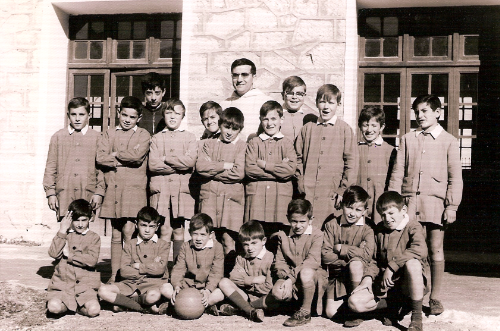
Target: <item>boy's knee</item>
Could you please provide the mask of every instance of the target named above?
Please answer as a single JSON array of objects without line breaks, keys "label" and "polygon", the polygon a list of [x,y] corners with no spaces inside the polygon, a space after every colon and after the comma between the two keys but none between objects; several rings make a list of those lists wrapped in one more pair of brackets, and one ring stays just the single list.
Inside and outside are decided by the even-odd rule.
[{"label": "boy's knee", "polygon": [[60,314],[65,312],[65,307],[61,300],[57,299],[50,299],[47,303],[47,310],[52,313],[55,314]]},{"label": "boy's knee", "polygon": [[122,229],[122,232],[125,238],[124,239],[126,240],[131,238],[135,230],[135,225],[133,222],[127,221],[124,225]]},{"label": "boy's knee", "polygon": [[282,285],[284,282],[284,280],[280,279],[274,285],[271,291],[271,294],[275,300],[282,301],[284,301],[283,300],[285,296],[284,287],[283,289]]},{"label": "boy's knee", "polygon": [[173,292],[173,286],[169,283],[165,283],[160,287],[160,291],[161,295],[162,295],[168,299],[172,298]]},{"label": "boy's knee", "polygon": [[111,294],[113,293],[109,285],[101,285],[99,289],[98,290],[98,294],[100,298],[107,301],[111,301]]},{"label": "boy's knee", "polygon": [[151,305],[159,301],[161,297],[161,295],[160,290],[152,289],[154,290],[151,290],[147,291],[144,299],[145,302],[144,303],[148,305]]},{"label": "boy's knee", "polygon": [[98,302],[99,301],[93,301],[85,304],[85,306],[87,309],[87,315],[90,317],[95,317],[99,315],[100,313],[100,308],[101,308]]},{"label": "boy's knee", "polygon": [[415,259],[411,259],[406,262],[404,268],[405,268],[405,272],[409,274],[422,273],[422,267],[419,260]]},{"label": "boy's knee", "polygon": [[183,240],[184,238],[184,228],[180,227],[182,228],[179,228],[173,229],[172,234],[173,232],[173,239],[176,240]]},{"label": "boy's knee", "polygon": [[222,278],[218,285],[219,287],[222,291],[226,291],[226,290],[230,289],[230,288],[233,283],[229,278]]},{"label": "boy's knee", "polygon": [[349,270],[352,272],[363,271],[363,263],[360,261],[351,261],[348,266],[349,266]]},{"label": "boy's knee", "polygon": [[310,282],[314,280],[315,275],[316,271],[312,269],[308,268],[304,268],[300,271],[299,276],[299,277],[302,283],[306,282]]}]

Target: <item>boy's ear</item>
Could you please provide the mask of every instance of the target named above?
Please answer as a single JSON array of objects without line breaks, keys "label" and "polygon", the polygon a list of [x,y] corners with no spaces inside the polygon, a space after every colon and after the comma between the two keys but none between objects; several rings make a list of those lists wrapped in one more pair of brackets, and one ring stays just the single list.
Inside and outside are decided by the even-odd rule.
[{"label": "boy's ear", "polygon": [[263,237],[262,241],[264,245],[267,241],[267,238],[265,237]]},{"label": "boy's ear", "polygon": [[405,212],[403,213],[407,213],[408,209],[407,205],[406,204],[404,205],[403,206],[401,210]]},{"label": "boy's ear", "polygon": [[439,120],[441,112],[442,109],[440,108],[436,108],[436,110],[434,111],[436,114],[436,118]]},{"label": "boy's ear", "polygon": [[142,118],[142,114],[141,113],[138,117],[137,123],[139,123]]},{"label": "boy's ear", "polygon": [[383,125],[381,125],[380,131],[382,132],[385,128],[385,124]]}]

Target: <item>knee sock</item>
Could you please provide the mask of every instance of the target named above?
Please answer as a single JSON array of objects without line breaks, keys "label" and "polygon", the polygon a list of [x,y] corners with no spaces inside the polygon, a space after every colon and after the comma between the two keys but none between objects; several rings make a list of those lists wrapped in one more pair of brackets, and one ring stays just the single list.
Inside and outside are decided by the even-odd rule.
[{"label": "knee sock", "polygon": [[436,299],[439,297],[441,290],[444,273],[445,266],[445,262],[444,260],[442,261],[431,261],[431,287],[432,285],[430,297],[432,299]]},{"label": "knee sock", "polygon": [[274,298],[272,294],[269,294],[251,302],[251,306],[257,309],[268,309],[272,310],[280,307],[283,303]]},{"label": "knee sock", "polygon": [[227,298],[239,308],[244,311],[248,316],[254,308],[250,305],[250,303],[246,300],[236,291],[235,291]]},{"label": "knee sock", "polygon": [[118,271],[120,269],[122,250],[122,245],[121,240],[117,242],[113,241],[111,243],[111,276],[110,281],[114,282]]},{"label": "knee sock", "polygon": [[377,304],[377,308],[375,309],[384,309],[388,307],[386,299],[382,298],[384,299],[380,299]]},{"label": "knee sock", "polygon": [[181,248],[184,242],[184,240],[173,240],[173,262],[175,263],[179,254]]},{"label": "knee sock", "polygon": [[411,319],[412,321],[417,320],[422,320],[422,299],[418,300],[411,300],[411,304],[412,312]]},{"label": "knee sock", "polygon": [[303,300],[302,304],[301,309],[309,312],[311,311],[315,290],[315,285],[314,281],[312,281],[307,284],[302,284],[303,294]]},{"label": "knee sock", "polygon": [[142,307],[138,301],[141,298],[137,297],[135,298],[126,296],[118,293],[113,303],[119,306],[128,308],[137,311],[141,311]]}]

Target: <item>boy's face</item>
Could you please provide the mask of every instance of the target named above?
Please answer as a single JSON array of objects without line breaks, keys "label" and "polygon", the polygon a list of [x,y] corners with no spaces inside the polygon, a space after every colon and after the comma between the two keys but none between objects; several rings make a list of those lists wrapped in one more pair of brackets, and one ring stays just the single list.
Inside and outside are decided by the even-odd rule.
[{"label": "boy's face", "polygon": [[76,233],[81,234],[88,229],[90,220],[87,216],[80,216],[79,218],[71,223],[73,229]]},{"label": "boy's face", "polygon": [[76,108],[70,108],[67,115],[70,122],[71,127],[77,131],[81,131],[88,123],[89,119],[89,115],[86,110],[87,109],[83,106]]},{"label": "boy's face", "polygon": [[232,128],[233,127],[225,123],[223,123],[220,128],[221,133],[220,135],[220,139],[225,142],[231,142],[235,140],[238,136],[241,130],[236,130]]},{"label": "boy's face", "polygon": [[391,206],[387,208],[381,213],[381,217],[385,227],[391,230],[395,230],[400,224],[403,220],[404,219],[407,212],[407,208],[405,204],[400,210],[395,206]]},{"label": "boy's face", "polygon": [[192,240],[193,243],[196,249],[202,249],[206,245],[210,238],[210,233],[208,233],[206,228],[204,225],[202,228],[195,230],[191,232],[190,233]]},{"label": "boy's face", "polygon": [[333,118],[336,112],[338,104],[337,101],[337,97],[331,97],[333,98],[329,101],[327,101],[324,95],[317,103],[317,107],[319,111],[319,114],[321,118],[324,122],[326,122]]},{"label": "boy's face", "polygon": [[146,222],[142,220],[138,220],[136,227],[138,230],[138,236],[142,239],[146,241],[150,240],[154,235],[159,225],[155,222]]},{"label": "boy's face", "polygon": [[136,109],[130,108],[122,108],[120,112],[118,114],[119,123],[123,130],[127,131],[135,127],[139,121],[140,121],[141,117],[137,111]]},{"label": "boy's face", "polygon": [[312,224],[312,217],[310,220],[307,215],[300,214],[296,213],[293,214],[288,216],[288,220],[291,226],[293,233],[297,235],[301,235],[307,230],[308,226]]},{"label": "boy's face", "polygon": [[204,126],[209,132],[214,133],[218,131],[219,130],[219,126],[218,124],[220,116],[218,115],[216,110],[212,108],[204,111],[202,118],[202,122]]},{"label": "boy's face", "polygon": [[304,103],[304,98],[306,94],[305,90],[305,86],[297,86],[293,88],[293,89],[286,92],[283,92],[283,101],[284,99],[283,107],[292,112],[298,111],[302,106]]},{"label": "boy's face", "polygon": [[364,202],[357,202],[349,206],[343,205],[343,213],[346,220],[349,224],[351,224],[356,223],[359,219],[365,215],[367,210]]},{"label": "boy's face", "polygon": [[360,128],[364,139],[367,143],[370,143],[377,139],[381,134],[385,126],[381,126],[379,122],[374,118],[372,118],[367,122],[363,122]]},{"label": "boy's face", "polygon": [[169,109],[165,110],[164,114],[164,118],[166,123],[167,128],[172,131],[178,129],[181,124],[183,118],[185,113],[184,109],[181,105],[177,105],[173,107],[175,109]]},{"label": "boy's face", "polygon": [[261,125],[264,131],[267,135],[272,136],[279,132],[282,124],[283,123],[283,119],[276,110],[272,110],[267,113],[264,117],[260,116]]},{"label": "boy's face", "polygon": [[163,90],[159,87],[157,86],[153,89],[149,89],[145,91],[144,96],[145,94],[146,105],[150,108],[157,108],[160,104],[165,94],[166,90]]},{"label": "boy's face", "polygon": [[441,110],[442,109],[438,108],[434,111],[427,103],[420,103],[415,111],[415,117],[419,126],[425,131],[431,131],[437,126],[440,115]]},{"label": "boy's face", "polygon": [[239,96],[243,95],[253,88],[253,80],[255,76],[251,72],[251,65],[242,65],[235,67],[232,71],[232,80],[233,86],[236,92]]},{"label": "boy's face", "polygon": [[242,242],[243,249],[245,253],[245,258],[248,259],[252,259],[258,256],[261,252],[264,247],[266,242],[265,236],[262,240],[257,238]]}]

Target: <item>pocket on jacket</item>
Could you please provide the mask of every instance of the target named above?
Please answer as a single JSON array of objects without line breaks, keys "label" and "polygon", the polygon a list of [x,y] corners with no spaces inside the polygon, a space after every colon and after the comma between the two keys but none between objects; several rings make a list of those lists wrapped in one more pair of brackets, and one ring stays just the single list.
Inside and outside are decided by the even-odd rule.
[{"label": "pocket on jacket", "polygon": [[433,195],[440,198],[445,198],[446,194],[447,186],[447,181],[441,180],[434,177],[431,177],[431,195]]}]

